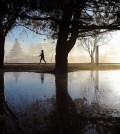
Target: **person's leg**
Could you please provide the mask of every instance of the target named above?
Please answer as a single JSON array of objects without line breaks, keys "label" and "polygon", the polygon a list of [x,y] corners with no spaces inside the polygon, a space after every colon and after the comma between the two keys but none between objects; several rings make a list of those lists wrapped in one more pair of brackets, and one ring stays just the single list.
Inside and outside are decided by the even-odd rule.
[{"label": "person's leg", "polygon": [[41,64],[41,60],[43,59],[40,59],[39,66]]},{"label": "person's leg", "polygon": [[46,63],[45,59],[43,59],[45,63],[46,65]]}]

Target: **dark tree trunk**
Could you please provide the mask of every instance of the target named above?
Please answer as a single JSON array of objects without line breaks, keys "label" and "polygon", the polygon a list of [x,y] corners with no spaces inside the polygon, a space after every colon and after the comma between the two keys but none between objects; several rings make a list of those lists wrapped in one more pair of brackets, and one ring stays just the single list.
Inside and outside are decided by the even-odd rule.
[{"label": "dark tree trunk", "polygon": [[55,58],[56,62],[55,69],[57,70],[54,70],[58,73],[64,73],[68,71],[68,52],[62,47],[57,47],[56,50],[56,58],[55,56],[56,60]]},{"label": "dark tree trunk", "polygon": [[8,33],[11,29],[14,23],[15,23],[16,17],[17,16],[8,16],[8,18],[6,18],[6,23],[4,24],[1,22],[4,21],[0,19],[0,29],[1,27],[0,32],[0,68],[3,68],[4,66],[4,49],[5,43],[4,45],[5,41],[5,38]]},{"label": "dark tree trunk", "polygon": [[68,60],[67,62],[68,54],[67,48],[68,42],[69,27],[71,23],[71,18],[73,14],[73,7],[72,9],[71,4],[67,4],[64,10],[63,16],[62,19],[60,26],[60,28],[58,38],[56,49],[55,65],[55,72],[58,73],[62,73],[67,72],[67,66]]},{"label": "dark tree trunk", "polygon": [[4,66],[4,47],[5,39],[5,35],[4,37],[1,33],[0,36],[0,68],[3,68]]},{"label": "dark tree trunk", "polygon": [[79,0],[76,0],[76,2],[73,1],[66,5],[64,11],[63,10],[63,15],[62,20],[60,25],[58,38],[56,50],[56,56],[55,63],[56,61],[55,68],[55,72],[58,73],[66,73],[68,70],[68,55],[71,50],[75,44],[78,36],[78,31],[79,23],[80,23],[79,19],[81,15],[81,12],[84,7],[84,2],[80,2]]}]

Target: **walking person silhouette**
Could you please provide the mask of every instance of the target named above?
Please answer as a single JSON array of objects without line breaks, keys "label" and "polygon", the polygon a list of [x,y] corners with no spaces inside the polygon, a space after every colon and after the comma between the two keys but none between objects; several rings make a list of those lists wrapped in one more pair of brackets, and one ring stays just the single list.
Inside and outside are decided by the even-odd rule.
[{"label": "walking person silhouette", "polygon": [[41,50],[41,54],[37,57],[41,57],[40,60],[39,64],[41,64],[42,59],[45,63],[46,66],[46,62],[44,58],[44,52],[45,51]]}]

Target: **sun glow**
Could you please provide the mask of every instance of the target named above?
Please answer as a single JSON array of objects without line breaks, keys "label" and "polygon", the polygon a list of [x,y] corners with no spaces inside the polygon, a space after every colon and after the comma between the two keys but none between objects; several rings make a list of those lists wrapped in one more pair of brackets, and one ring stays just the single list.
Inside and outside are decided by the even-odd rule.
[{"label": "sun glow", "polygon": [[[120,63],[120,31],[115,32],[111,33],[111,35],[108,35],[109,41],[110,42],[106,42],[106,44],[100,46],[99,49],[99,62],[102,63]],[[79,41],[77,41],[75,46],[73,48],[69,54],[68,58],[68,62],[73,63],[90,63],[90,56],[88,52],[82,48],[82,47]],[[18,39],[21,44],[21,46],[26,54],[27,56],[27,54],[32,55],[29,52],[29,48],[31,44],[32,43],[36,44],[41,43],[41,40],[39,43],[37,37],[35,39],[30,42],[30,40],[26,38],[26,41],[23,41],[23,39]],[[14,34],[14,37],[10,37],[13,35],[9,35],[6,39],[5,46],[5,57],[8,56],[9,53],[13,45],[15,38],[17,38]],[[54,62],[55,51],[56,50],[52,48],[53,46],[49,49],[50,51],[51,52],[46,51],[45,53],[50,54],[49,58],[50,57],[53,57],[46,60],[49,62]],[[49,45],[47,46],[51,47],[50,46],[49,40],[47,40]],[[44,49],[47,49],[46,46],[47,45],[44,45]],[[45,42],[45,40],[43,41],[42,39],[42,42]],[[38,55],[38,54],[39,53],[35,54]],[[37,45],[36,46],[37,48]]]}]

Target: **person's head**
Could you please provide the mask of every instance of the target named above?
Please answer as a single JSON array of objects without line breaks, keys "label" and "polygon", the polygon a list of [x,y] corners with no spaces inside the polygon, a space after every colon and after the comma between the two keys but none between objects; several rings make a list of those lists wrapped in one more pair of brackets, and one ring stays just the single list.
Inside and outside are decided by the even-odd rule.
[{"label": "person's head", "polygon": [[40,51],[43,53],[43,50]]}]

